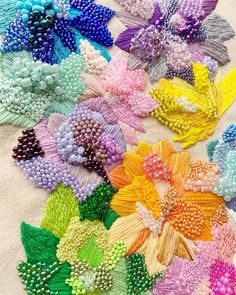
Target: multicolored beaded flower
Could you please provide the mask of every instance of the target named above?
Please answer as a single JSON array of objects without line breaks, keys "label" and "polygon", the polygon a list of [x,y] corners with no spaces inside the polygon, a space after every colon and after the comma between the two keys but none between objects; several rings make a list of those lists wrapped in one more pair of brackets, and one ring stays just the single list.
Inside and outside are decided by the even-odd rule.
[{"label": "multicolored beaded flower", "polygon": [[231,123],[224,131],[222,135],[222,140],[213,140],[208,143],[207,147],[209,160],[214,162],[218,164],[220,168],[221,172],[218,184],[217,185],[214,190],[216,194],[223,197],[226,202],[227,207],[232,210],[236,212],[236,191],[235,187],[236,175],[236,125]]},{"label": "multicolored beaded flower", "polygon": [[223,224],[227,222],[227,214],[223,199],[213,192],[219,177],[219,169],[216,164],[198,160],[191,160],[188,152],[175,152],[174,148],[167,141],[163,140],[152,146],[144,142],[140,143],[134,152],[125,152],[122,165],[116,167],[109,174],[112,185],[119,190],[112,198],[110,205],[111,209],[122,217],[116,220],[109,231],[109,239],[111,243],[117,240],[122,240],[127,247],[126,255],[131,255],[139,253],[144,255],[147,268],[150,274],[165,270],[166,266],[171,264],[175,255],[190,260],[195,259],[196,241],[212,241],[212,228]]},{"label": "multicolored beaded flower", "polygon": [[[87,194],[90,194],[92,189],[102,182],[110,183],[106,171],[116,166],[123,157],[122,155],[126,148],[120,127],[114,122],[109,124],[106,120],[100,113],[92,110],[87,107],[80,105],[67,117],[56,113],[41,121],[33,128],[23,131],[23,135],[18,140],[18,144],[13,150],[13,157],[17,166],[20,167],[33,184],[52,192],[58,183],[62,183],[66,186],[70,186],[78,199],[82,201],[87,198]],[[82,194],[81,191],[86,191],[86,194]]]},{"label": "multicolored beaded flower", "polygon": [[[174,182],[179,192],[177,200],[173,194],[171,198],[164,200],[163,222],[150,222],[154,218],[150,210],[148,215],[144,208],[147,205],[155,210],[156,206],[148,196],[152,196],[146,186],[137,187],[134,195],[130,190],[128,202],[132,211],[135,194],[143,195],[146,199],[141,199],[137,205],[139,217],[135,226],[130,216],[124,217],[122,212],[120,217],[111,208],[117,190],[109,184],[103,183],[92,189],[89,194],[81,187],[81,193],[88,196],[84,199],[78,199],[70,188],[60,184],[54,188],[48,199],[39,229],[23,222],[21,226],[21,236],[27,260],[19,263],[17,269],[28,294],[64,294],[73,295],[88,294],[111,295],[149,295],[153,294],[168,295],[172,294],[183,295],[205,295],[204,290],[219,295],[234,294],[236,273],[235,267],[231,264],[236,248],[236,236],[230,225],[225,223],[226,217],[223,213],[223,199],[209,192],[197,192],[200,187],[204,190],[209,190],[213,186],[217,176],[216,165],[201,161],[190,161],[186,153],[175,153],[170,145],[166,141],[162,141],[152,147],[147,144],[141,143],[137,149],[137,154],[129,155],[130,160],[134,157],[132,166],[125,164],[109,175],[119,189],[123,182],[128,183],[128,177],[144,177],[135,175],[144,169],[147,177],[143,184],[151,177],[159,179],[158,186],[164,191],[167,187],[164,182]],[[164,266],[158,265],[159,272],[154,272],[154,268],[150,269],[150,264],[155,264],[157,258],[162,257],[171,264],[167,269],[165,275],[160,269]],[[184,174],[194,187],[195,193],[184,192],[189,195],[180,194],[184,191],[182,178]],[[154,237],[166,222],[172,223],[171,231],[165,230],[167,234],[163,238],[161,233],[157,244]],[[201,237],[202,241],[196,239],[194,244],[189,238],[185,237],[186,233],[192,233],[196,235],[199,226],[204,228]],[[121,221],[122,227],[118,228],[117,237],[121,231],[123,240],[114,239],[114,229]],[[136,166],[138,157],[144,158],[143,167]],[[157,151],[165,162],[162,162],[153,156]],[[172,261],[170,252],[177,255]],[[128,211],[130,207],[126,206],[120,210]],[[134,245],[133,240],[134,231],[137,236]],[[141,223],[145,223],[145,227],[142,231]],[[129,176],[122,174],[122,168]],[[115,173],[119,170],[120,179]],[[222,211],[216,210],[219,204]],[[168,241],[173,239],[172,247]],[[166,217],[172,215],[172,221]],[[147,264],[147,252],[150,258]],[[32,137],[32,129],[28,134]],[[129,230],[125,224],[129,222]],[[155,250],[160,251],[158,257]],[[212,233],[209,232],[213,225]],[[183,233],[183,229],[189,229]]]},{"label": "multicolored beaded flower", "polygon": [[106,25],[114,14],[112,10],[99,4],[95,4],[93,0],[19,0],[16,4],[17,14],[15,19],[11,22],[7,28],[3,39],[2,48],[2,52],[12,52],[26,50],[32,52],[34,62],[38,60],[51,64],[60,63],[62,59],[67,57],[71,52],[75,52],[79,53],[79,41],[83,36],[104,46],[109,47],[113,45],[113,40],[109,31]]},{"label": "multicolored beaded flower", "polygon": [[182,78],[191,83],[193,78],[192,63],[194,62],[206,64],[211,71],[213,76],[217,69],[218,64],[223,65],[230,61],[226,47],[223,42],[233,37],[235,33],[228,23],[221,16],[211,13],[215,8],[218,1],[198,0],[163,1],[139,0],[128,0],[130,1],[116,0],[127,10],[118,12],[118,16],[125,25],[127,29],[119,35],[116,41],[116,45],[122,49],[131,53],[129,64],[131,69],[138,68],[143,68],[148,72],[151,82],[155,82],[162,77],[172,78],[175,76]]},{"label": "multicolored beaded flower", "polygon": [[[87,72],[94,73],[90,66],[98,63],[100,68],[108,61],[92,45],[86,46],[90,43],[86,40],[80,40],[80,45],[81,55],[72,53],[58,65],[52,65],[38,61],[33,61],[30,53],[25,51],[3,54],[0,59],[0,75],[1,79],[0,96],[0,111],[1,115],[0,124],[11,124],[21,126],[27,128],[32,127],[41,119],[48,116],[50,113],[57,112],[66,115],[73,111],[77,102],[79,102],[80,96],[86,92],[86,86],[84,82],[83,73]],[[90,60],[85,60],[89,53]]]},{"label": "multicolored beaded flower", "polygon": [[[136,130],[143,132],[145,131],[142,123],[137,117],[146,117],[154,110],[158,108],[158,105],[152,97],[142,92],[145,88],[146,80],[145,73],[142,69],[138,70],[128,70],[128,60],[121,53],[117,53],[108,64],[104,59],[103,67],[99,64],[90,64],[91,57],[88,53],[85,58],[85,59],[90,68],[89,72],[96,76],[84,75],[86,88],[88,89],[83,99],[86,100],[82,103],[88,106],[95,111],[98,111],[111,122],[116,121],[122,130],[123,135],[126,142],[132,144],[136,144]],[[87,48],[86,52],[90,52],[89,48],[92,47],[87,43],[88,48]]]},{"label": "multicolored beaded flower", "polygon": [[231,86],[236,83],[236,69],[233,69],[220,83],[219,72],[214,81],[210,83],[209,78],[210,73],[206,66],[198,64],[193,64],[194,80],[194,85],[191,85],[184,81],[178,78],[174,78],[173,80],[163,79],[160,80],[156,87],[151,90],[151,95],[156,101],[159,106],[158,109],[153,111],[151,115],[157,119],[162,124],[169,128],[177,134],[173,139],[175,141],[182,142],[182,147],[187,148],[195,144],[199,141],[206,139],[214,132],[217,124],[222,115],[231,106],[236,94],[236,88]]},{"label": "multicolored beaded flower", "polygon": [[[124,258],[126,247],[122,241],[117,241],[112,244],[108,243],[108,230],[113,222],[118,216],[110,209],[106,211],[111,197],[115,189],[107,185],[101,191],[101,186],[95,189],[90,197],[79,205],[75,197],[70,189],[59,185],[52,193],[47,202],[39,229],[23,222],[21,228],[22,243],[24,247],[27,260],[20,262],[17,268],[25,288],[29,294],[49,294],[53,295],[58,294],[78,295],[83,294],[137,295],[152,288],[153,283],[164,274],[160,273],[151,276],[148,273],[142,255],[137,254]],[[99,221],[99,217],[91,213],[100,212],[101,221]]]}]

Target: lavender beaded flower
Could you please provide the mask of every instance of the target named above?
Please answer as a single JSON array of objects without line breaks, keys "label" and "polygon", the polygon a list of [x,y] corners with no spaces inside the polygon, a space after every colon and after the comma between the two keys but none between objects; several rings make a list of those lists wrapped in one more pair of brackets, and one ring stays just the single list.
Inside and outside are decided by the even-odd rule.
[{"label": "lavender beaded flower", "polygon": [[2,48],[3,52],[27,50],[32,51],[33,59],[52,64],[60,62],[63,57],[67,57],[70,52],[79,52],[78,46],[78,41],[84,37],[89,39],[103,46],[109,47],[113,45],[113,40],[106,24],[114,14],[112,10],[106,7],[94,3],[94,0],[19,0],[16,5],[18,11],[16,17],[8,26],[3,39]]},{"label": "lavender beaded flower", "polygon": [[214,78],[218,64],[223,65],[230,61],[228,54],[227,49],[223,42],[233,37],[235,33],[226,20],[219,16],[211,13],[215,8],[217,1],[199,0],[160,0],[156,3],[150,0],[143,0],[127,1],[117,0],[128,12],[121,10],[118,14],[121,20],[128,28],[119,35],[115,44],[125,51],[132,53],[129,61],[131,69],[140,68],[144,68],[148,73],[151,81],[155,82],[162,77],[172,78],[175,76],[180,77],[193,84],[192,62],[206,64],[211,72],[211,79],[215,79]]},{"label": "lavender beaded flower", "polygon": [[110,183],[106,171],[117,165],[122,158],[123,153],[126,149],[120,127],[115,123],[108,123],[106,119],[99,113],[91,110],[85,106],[81,105],[72,113],[67,117],[56,113],[51,115],[46,119],[42,120],[33,128],[23,131],[23,135],[18,138],[18,144],[13,150],[13,157],[16,163],[30,179],[33,184],[52,192],[60,182],[65,186],[70,186],[78,200],[82,202],[90,196],[95,187],[102,182]]}]

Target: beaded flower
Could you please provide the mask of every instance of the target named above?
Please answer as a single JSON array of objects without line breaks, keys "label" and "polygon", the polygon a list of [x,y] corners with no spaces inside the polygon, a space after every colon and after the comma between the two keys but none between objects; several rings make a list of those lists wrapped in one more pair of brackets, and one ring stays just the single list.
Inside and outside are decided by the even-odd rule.
[{"label": "beaded flower", "polygon": [[[58,65],[56,64],[52,65],[39,61],[33,61],[31,53],[25,51],[17,52],[10,52],[2,55],[0,59],[0,75],[1,79],[0,86],[0,111],[1,115],[0,124],[12,124],[28,128],[33,126],[41,119],[48,116],[51,112],[58,112],[67,115],[74,110],[76,104],[79,100],[80,96],[86,92],[86,87],[83,76],[84,71],[94,74],[94,70],[90,66],[98,63],[100,68],[107,62],[100,52],[91,45],[85,46],[90,43],[86,40],[80,40],[81,55],[72,53]],[[90,60],[85,59],[90,54]]]},{"label": "beaded flower", "polygon": [[175,141],[182,142],[182,147],[187,148],[195,144],[199,141],[206,139],[213,133],[219,120],[225,111],[229,108],[233,101],[236,94],[236,88],[231,86],[236,83],[236,69],[233,69],[220,83],[219,78],[219,72],[213,83],[208,80],[210,73],[206,66],[198,64],[193,64],[194,80],[194,85],[189,84],[183,80],[176,78],[172,80],[165,79],[161,79],[156,86],[151,91],[151,95],[156,101],[159,106],[158,109],[153,111],[151,115],[157,119],[162,124],[169,128],[177,134],[173,139]]},{"label": "beaded flower", "polygon": [[198,0],[163,1],[141,0],[128,0],[130,1],[117,0],[125,9],[117,13],[119,18],[123,22],[127,29],[120,34],[115,42],[117,46],[131,54],[129,62],[130,68],[143,68],[148,72],[151,82],[155,82],[162,77],[172,78],[176,76],[184,79],[191,84],[193,79],[192,63],[194,62],[206,64],[214,78],[218,64],[223,65],[230,61],[227,49],[223,42],[232,38],[235,34],[228,22],[218,15],[210,13],[215,9],[218,1]]},{"label": "beaded flower", "polygon": [[197,241],[197,256],[193,261],[177,257],[175,257],[171,265],[167,269],[164,277],[156,282],[153,287],[153,295],[166,295],[173,294],[180,295],[184,294],[189,295],[198,295],[215,294],[219,295],[234,294],[236,285],[235,281],[236,277],[236,269],[233,263],[233,258],[236,248],[236,236],[232,227],[228,224],[224,224],[213,229],[213,238],[212,242],[205,242]]},{"label": "beaded flower", "polygon": [[122,240],[127,247],[126,255],[141,254],[145,256],[145,262],[150,275],[165,270],[166,266],[172,263],[174,256],[192,260],[196,254],[196,240],[207,241],[212,241],[212,227],[221,225],[227,222],[227,214],[223,199],[213,192],[219,177],[219,169],[216,164],[198,160],[191,160],[188,152],[175,152],[174,148],[167,141],[163,140],[152,146],[144,142],[140,143],[134,152],[125,152],[122,165],[116,167],[109,174],[112,185],[119,190],[112,198],[110,205],[111,209],[122,217],[116,220],[109,231],[109,240],[112,244],[115,240]]},{"label": "beaded flower", "polygon": [[[158,108],[158,105],[152,97],[143,92],[146,82],[145,72],[141,69],[137,70],[128,70],[128,60],[121,53],[117,53],[108,64],[104,59],[103,66],[99,63],[89,65],[90,69],[89,72],[96,76],[84,74],[87,91],[83,99],[85,99],[84,104],[90,107],[95,111],[99,111],[107,118],[111,121],[116,121],[122,130],[126,142],[132,144],[136,144],[136,138],[135,131],[137,130],[143,132],[145,131],[141,121],[137,117],[146,117],[154,110]],[[91,50],[91,57],[88,53],[85,59],[88,65],[94,50]],[[90,52],[90,46],[87,42],[86,46],[88,46],[86,52]]]},{"label": "beaded flower", "polygon": [[105,118],[98,112],[96,112],[83,105],[79,105],[74,112],[67,117],[56,113],[43,120],[34,127],[23,132],[23,136],[18,138],[18,144],[13,150],[13,157],[16,161],[16,165],[20,167],[33,184],[39,187],[52,191],[58,183],[62,183],[66,186],[71,186],[75,195],[80,201],[88,196],[81,195],[81,185],[89,194],[96,185],[102,182],[109,183],[106,170],[116,166],[123,157],[123,153],[126,149],[121,130],[119,126],[114,122],[107,122]]},{"label": "beaded flower", "polygon": [[[144,291],[149,291],[156,280],[164,274],[159,272],[151,277],[148,273],[144,261],[143,255],[136,254],[125,258],[126,245],[121,241],[117,241],[112,244],[108,243],[109,229],[114,220],[118,217],[111,209],[107,210],[110,199],[115,189],[108,185],[98,187],[94,189],[90,197],[79,205],[70,188],[66,188],[62,185],[58,185],[51,194],[47,202],[39,229],[23,222],[21,225],[21,237],[27,260],[20,262],[17,268],[22,281],[28,294],[47,294],[51,295],[62,294],[72,294],[76,295],[85,294],[137,295]],[[98,215],[89,214],[100,211],[100,222]]]},{"label": "beaded flower", "polygon": [[214,190],[215,193],[220,196],[223,197],[226,202],[227,207],[232,210],[236,212],[236,190],[235,186],[236,176],[236,125],[231,123],[224,131],[222,134],[222,140],[213,140],[208,143],[207,147],[209,160],[219,165],[221,171],[219,180],[217,185]]},{"label": "beaded flower", "polygon": [[67,57],[71,52],[75,52],[79,53],[79,40],[85,37],[104,46],[109,47],[114,43],[106,24],[114,14],[112,10],[96,3],[92,0],[27,0],[19,0],[16,4],[16,8],[17,12],[16,17],[8,26],[3,39],[2,48],[3,53],[26,50],[32,52],[34,62],[38,60],[51,64],[60,63],[62,59]]}]

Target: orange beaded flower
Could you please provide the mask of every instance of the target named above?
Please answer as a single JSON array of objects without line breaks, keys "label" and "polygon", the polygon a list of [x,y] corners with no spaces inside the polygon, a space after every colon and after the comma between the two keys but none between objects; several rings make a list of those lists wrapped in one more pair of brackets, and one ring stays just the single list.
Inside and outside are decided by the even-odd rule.
[{"label": "orange beaded flower", "polygon": [[113,224],[109,232],[109,238],[111,243],[117,240],[123,240],[127,247],[126,256],[135,253],[144,254],[146,264],[150,274],[164,270],[172,261],[175,255],[192,260],[195,256],[196,240],[208,241],[212,240],[212,226],[227,223],[227,215],[223,200],[212,192],[218,180],[219,170],[216,164],[198,160],[191,160],[188,152],[176,152],[171,144],[165,139],[152,146],[142,141],[134,151],[125,153],[123,164],[110,171],[109,175],[112,185],[120,190],[113,197],[110,204],[111,208],[121,216]]}]

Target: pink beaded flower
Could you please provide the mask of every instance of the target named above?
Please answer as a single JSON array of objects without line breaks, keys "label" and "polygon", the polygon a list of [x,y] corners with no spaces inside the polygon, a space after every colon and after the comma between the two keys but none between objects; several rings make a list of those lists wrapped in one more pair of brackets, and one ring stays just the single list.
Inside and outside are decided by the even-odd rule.
[{"label": "pink beaded flower", "polygon": [[148,72],[151,82],[155,82],[162,77],[172,78],[175,76],[180,77],[193,84],[194,76],[192,69],[192,62],[206,64],[212,74],[211,78],[214,79],[218,64],[223,65],[230,61],[227,51],[227,49],[223,42],[235,36],[234,32],[226,20],[219,16],[211,13],[215,8],[218,1],[199,0],[161,1],[156,2],[151,0],[131,0],[127,1],[117,0],[125,9],[118,12],[118,16],[127,28],[118,37],[115,44],[122,49],[131,53],[130,60],[130,69],[143,68]]},{"label": "pink beaded flower", "polygon": [[121,128],[126,142],[132,144],[136,143],[135,130],[144,131],[143,125],[136,116],[143,117],[148,116],[148,114],[158,107],[155,101],[149,95],[142,92],[145,87],[145,73],[142,69],[134,70],[128,70],[128,60],[120,53],[116,54],[107,66],[102,74],[97,71],[97,76],[93,76],[85,74],[85,83],[88,89],[85,98],[90,98],[84,101],[84,105],[88,106],[94,110],[101,112],[104,117],[113,117],[113,120],[117,121]]}]

